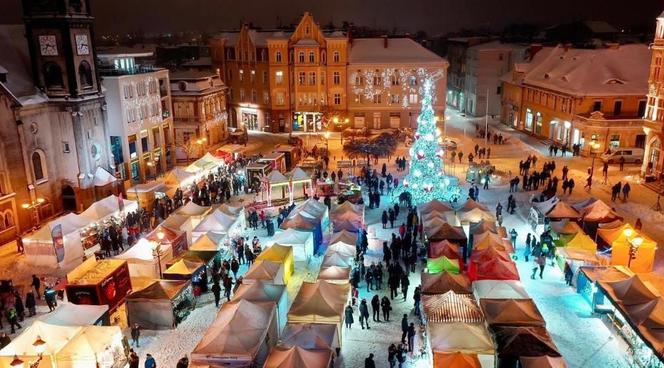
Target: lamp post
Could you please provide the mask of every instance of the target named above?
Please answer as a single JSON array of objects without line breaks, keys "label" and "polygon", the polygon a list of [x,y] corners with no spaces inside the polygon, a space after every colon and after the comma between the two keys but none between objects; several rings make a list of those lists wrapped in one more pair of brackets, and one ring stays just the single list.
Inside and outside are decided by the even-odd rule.
[{"label": "lamp post", "polygon": [[159,277],[162,278],[162,272],[161,257],[160,259],[161,253],[161,247],[163,240],[165,236],[164,232],[160,229],[156,234],[158,241],[153,249],[153,257],[157,259],[159,272]]},{"label": "lamp post", "polygon": [[27,210],[31,210],[33,215],[34,216],[32,216],[35,222],[33,229],[37,229],[39,227],[40,221],[39,215],[38,208],[41,205],[45,202],[44,198],[39,197],[30,202],[26,202],[21,205],[22,208]]},{"label": "lamp post", "polygon": [[591,171],[590,176],[592,177],[594,174],[595,161],[597,154],[599,147],[600,149],[600,144],[594,141],[590,143],[590,153],[592,158],[591,167]]}]

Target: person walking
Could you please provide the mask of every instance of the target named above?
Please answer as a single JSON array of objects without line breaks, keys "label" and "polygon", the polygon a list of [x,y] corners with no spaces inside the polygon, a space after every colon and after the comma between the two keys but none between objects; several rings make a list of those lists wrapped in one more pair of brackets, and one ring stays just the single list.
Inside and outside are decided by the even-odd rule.
[{"label": "person walking", "polygon": [[421,295],[420,288],[419,286],[415,288],[413,296],[414,304],[414,314],[419,317],[420,315],[420,307]]},{"label": "person walking", "polygon": [[371,300],[373,322],[380,322],[380,298],[376,293]]},{"label": "person walking", "polygon": [[624,156],[621,156],[619,160],[619,170],[622,171],[624,170],[625,159]]},{"label": "person walking", "polygon": [[540,279],[542,279],[545,266],[546,266],[546,258],[544,254],[544,252],[537,257],[537,261],[539,266],[539,275]]},{"label": "person walking", "polygon": [[407,314],[403,314],[403,317],[401,321],[401,325],[402,333],[401,342],[403,345],[406,341],[409,325]]},{"label": "person walking", "polygon": [[381,220],[383,228],[384,229],[388,228],[387,227],[388,219],[388,215],[386,210],[385,209],[382,213]]},{"label": "person walking", "polygon": [[405,301],[407,297],[407,295],[409,284],[410,283],[409,280],[407,270],[406,273],[403,274],[401,278],[401,288],[403,296],[403,300]]},{"label": "person walking", "polygon": [[369,313],[366,299],[362,299],[362,300],[359,307],[360,321],[363,330],[365,328],[364,325],[366,322],[366,328],[370,330],[369,321],[368,323]]},{"label": "person walking", "polygon": [[398,296],[398,291],[400,280],[398,275],[394,272],[390,272],[389,279],[388,277],[388,281],[390,288],[390,296],[393,301],[394,297]]},{"label": "person walking", "polygon": [[353,310],[350,304],[348,305],[347,305],[344,311],[345,323],[346,328],[349,330],[354,322]]},{"label": "person walking", "polygon": [[215,282],[211,288],[211,291],[213,292],[215,303],[215,305],[218,309],[219,305],[221,296],[221,287],[219,283],[217,282]]},{"label": "person walking", "polygon": [[394,368],[396,364],[397,360],[396,355],[397,357],[397,348],[395,344],[391,344],[388,348],[388,362],[390,366],[390,368]]},{"label": "person walking", "polygon": [[134,352],[133,348],[130,348],[129,358],[129,368],[139,368],[139,357],[135,351]]},{"label": "person walking", "polygon": [[11,330],[11,334],[12,334],[16,333],[15,328],[20,329],[23,327],[18,323],[18,315],[16,310],[15,307],[10,307],[5,311],[6,318],[10,325]]},{"label": "person walking", "polygon": [[397,348],[397,353],[396,357],[398,362],[399,363],[398,368],[402,368],[404,363],[405,363],[406,357],[405,351],[402,344],[399,344]]},{"label": "person walking", "polygon": [[41,300],[40,288],[41,284],[41,280],[34,274],[32,276],[32,281],[31,285],[34,289],[35,290],[35,294],[39,300],[40,298]]},{"label": "person walking", "polygon": [[608,162],[605,162],[604,161],[602,170],[603,180],[602,184],[607,184],[608,180],[608,170],[609,166]]},{"label": "person walking", "polygon": [[414,346],[414,339],[416,332],[415,328],[414,323],[410,323],[407,333],[408,343],[408,350],[409,352],[413,352]]},{"label": "person walking", "polygon": [[146,359],[144,365],[145,368],[157,368],[156,362],[150,353],[146,354]]},{"label": "person walking", "polygon": [[627,201],[629,196],[630,190],[631,192],[631,187],[629,183],[627,181],[622,188],[623,197],[623,201]]},{"label": "person walking", "polygon": [[373,358],[374,358],[374,354],[370,352],[369,357],[365,358],[364,368],[376,368],[375,362]]},{"label": "person walking", "polygon": [[381,300],[381,306],[383,315],[383,319],[387,322],[389,322],[390,312],[392,308],[391,307],[391,303],[388,297],[387,296],[383,296]]},{"label": "person walking", "polygon": [[140,326],[138,323],[134,323],[131,328],[131,333],[132,345],[135,345],[136,347],[140,347],[139,341],[140,335]]},{"label": "person walking", "polygon": [[28,317],[31,317],[36,315],[36,302],[34,294],[31,290],[26,294],[25,305],[25,306],[28,311]]}]

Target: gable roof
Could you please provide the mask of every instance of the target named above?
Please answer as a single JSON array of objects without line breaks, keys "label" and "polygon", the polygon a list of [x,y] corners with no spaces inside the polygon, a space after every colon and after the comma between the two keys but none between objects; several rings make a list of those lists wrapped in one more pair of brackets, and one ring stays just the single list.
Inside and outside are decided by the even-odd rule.
[{"label": "gable roof", "polygon": [[436,64],[440,65],[447,64],[447,61],[410,38],[388,38],[386,48],[384,38],[360,38],[354,39],[350,48],[349,59],[349,64],[397,64],[401,63],[406,64]]}]

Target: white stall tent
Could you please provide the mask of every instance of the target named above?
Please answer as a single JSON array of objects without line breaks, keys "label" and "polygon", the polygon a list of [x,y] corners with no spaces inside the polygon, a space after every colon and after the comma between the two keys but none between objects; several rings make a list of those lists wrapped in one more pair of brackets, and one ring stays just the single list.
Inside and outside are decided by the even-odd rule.
[{"label": "white stall tent", "polygon": [[307,349],[329,349],[333,351],[341,346],[339,344],[340,338],[338,328],[335,324],[311,323],[288,323],[283,331],[281,336],[280,345],[285,346],[298,346]]},{"label": "white stall tent", "polygon": [[193,230],[193,237],[196,238],[204,233],[211,232],[219,234],[235,234],[240,232],[241,228],[241,224],[237,216],[233,216],[219,210],[215,210],[206,216]]},{"label": "white stall tent", "polygon": [[183,169],[179,167],[176,167],[167,173],[163,182],[168,186],[172,187],[176,187],[183,188],[195,183],[196,179],[196,175]]},{"label": "white stall tent", "polygon": [[268,240],[268,245],[279,244],[293,247],[293,253],[295,261],[308,261],[314,253],[313,233],[300,231],[293,229],[287,229],[276,234]]},{"label": "white stall tent", "polygon": [[204,234],[197,239],[193,242],[189,249],[191,250],[206,251],[210,251],[219,250],[225,236],[217,234],[210,232]]},{"label": "white stall tent", "polygon": [[240,285],[233,295],[233,301],[242,300],[253,302],[272,302],[276,303],[276,314],[278,330],[279,335],[286,325],[287,321],[288,306],[288,296],[286,286],[258,280],[252,283]]},{"label": "white stall tent", "polygon": [[276,341],[275,302],[263,302],[255,303],[243,300],[232,302],[224,303],[218,313],[216,318],[192,352],[190,361],[197,364],[209,364],[213,366],[250,367],[261,366],[268,353],[270,348]]},{"label": "white stall tent", "polygon": [[289,323],[321,323],[336,324],[340,326],[344,318],[344,309],[349,297],[350,289],[350,283],[338,284],[322,280],[314,282],[303,282],[303,283],[294,301],[288,314]]},{"label": "white stall tent", "polygon": [[[64,269],[72,269],[79,265],[83,260],[84,252],[80,236],[80,230],[90,225],[92,221],[74,214],[69,213],[50,222],[35,232],[23,237],[23,241],[26,258],[27,263],[34,266],[42,266],[54,268],[59,266]],[[62,263],[58,265],[51,232],[57,225],[61,225],[64,243],[64,258]]]},{"label": "white stall tent", "polygon": [[430,342],[430,347],[432,352],[447,353],[460,352],[466,354],[477,354],[482,367],[494,367],[495,361],[495,348],[491,337],[485,325],[459,322],[451,323],[430,323],[426,325]]},{"label": "white stall tent", "polygon": [[479,280],[472,283],[474,296],[478,299],[530,299],[530,297],[520,281],[510,280]]},{"label": "white stall tent", "polygon": [[86,218],[93,222],[99,222],[113,216],[118,216],[124,213],[136,211],[138,208],[138,203],[132,200],[122,199],[122,209],[120,209],[120,198],[114,195],[111,195],[94,203],[87,209],[79,215],[82,218]]},{"label": "white stall tent", "polygon": [[328,250],[325,254],[322,261],[321,268],[326,267],[334,266],[341,267],[352,267],[353,261],[349,255],[333,251]]},{"label": "white stall tent", "polygon": [[240,223],[241,228],[246,228],[246,214],[244,206],[233,207],[225,203],[218,206],[217,211],[220,211],[234,217],[237,217]]},{"label": "white stall tent", "polygon": [[212,207],[198,205],[191,201],[186,204],[175,211],[175,214],[199,219],[200,220],[204,218],[210,211]]},{"label": "white stall tent", "polygon": [[164,243],[159,250],[159,256],[160,262],[155,251],[155,245],[145,238],[141,238],[140,240],[125,252],[113,258],[127,260],[131,277],[145,277],[160,278],[160,273],[159,266],[161,263],[161,271],[166,270],[166,265],[173,260],[173,256],[172,249],[169,243]]},{"label": "white stall tent", "polygon": [[108,305],[79,305],[71,303],[64,303],[57,307],[53,312],[40,316],[38,320],[50,325],[65,326],[85,326],[98,324],[98,322],[108,318],[107,314],[109,310]]},{"label": "white stall tent", "polygon": [[193,221],[199,222],[187,216],[186,216],[175,213],[173,213],[164,220],[161,224],[161,226],[174,230],[185,233],[187,238],[187,243],[190,244],[192,243],[192,234],[194,225]]},{"label": "white stall tent", "polygon": [[93,185],[96,187],[103,187],[109,184],[114,183],[118,180],[114,175],[100,166],[99,165],[96,169],[93,179]]},{"label": "white stall tent", "polygon": [[358,237],[357,232],[353,232],[344,230],[338,232],[332,233],[330,237],[329,244],[342,243],[355,247],[357,243]]},{"label": "white stall tent", "polygon": [[332,359],[332,352],[329,350],[308,350],[297,346],[289,347],[276,346],[270,353],[265,363],[264,368],[322,368],[330,366]]},{"label": "white stall tent", "polygon": [[318,279],[336,283],[345,283],[349,282],[351,270],[351,267],[346,267],[331,266],[327,267],[322,267],[318,275]]},{"label": "white stall tent", "polygon": [[50,325],[38,320],[31,325],[24,328],[23,332],[0,351],[0,366],[8,368],[15,355],[25,361],[34,361],[38,359],[39,353],[33,343],[40,337],[45,343],[42,361],[39,367],[78,368],[91,368],[106,367],[119,368],[124,367],[127,363],[123,342],[123,335],[119,326],[66,326]]},{"label": "white stall tent", "polygon": [[262,260],[254,263],[243,277],[243,284],[249,284],[260,281],[271,282],[278,285],[286,285],[285,276],[284,263]]},{"label": "white stall tent", "polygon": [[343,242],[336,242],[338,243],[333,243],[329,245],[326,252],[334,252],[339,253],[343,255],[345,255],[354,259],[356,256],[357,251],[357,247],[354,245],[349,245]]}]

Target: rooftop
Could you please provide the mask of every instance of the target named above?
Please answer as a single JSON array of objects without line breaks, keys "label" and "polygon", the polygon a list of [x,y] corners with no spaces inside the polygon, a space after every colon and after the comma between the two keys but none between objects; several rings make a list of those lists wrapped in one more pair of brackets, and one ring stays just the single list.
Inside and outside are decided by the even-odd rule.
[{"label": "rooftop", "polygon": [[500,41],[490,41],[492,42],[483,43],[479,44],[469,47],[469,50],[485,51],[500,50],[509,50],[524,49],[527,47],[521,45],[510,43],[503,43]]},{"label": "rooftop", "polygon": [[180,70],[171,72],[169,78],[171,81],[190,80],[200,80],[212,77],[219,77],[215,72],[207,71],[185,70]]},{"label": "rooftop", "polygon": [[101,58],[117,58],[132,57],[136,58],[153,56],[154,52],[153,50],[146,48],[139,48],[116,46],[118,47],[103,47],[97,48],[97,56]]},{"label": "rooftop", "polygon": [[4,83],[9,91],[19,98],[34,95],[38,93],[33,81],[31,69],[30,55],[28,49],[27,41],[25,37],[25,30],[23,25],[0,25],[0,45],[2,45],[2,51],[0,54],[0,66],[7,71],[7,81]]},{"label": "rooftop", "polygon": [[410,38],[387,38],[387,47],[385,47],[385,38],[362,38],[353,40],[349,57],[349,64],[369,64],[392,63],[417,63],[421,64],[426,63],[446,63],[444,59],[427,49]]}]

